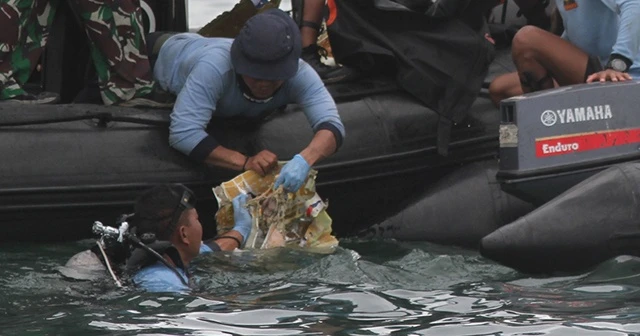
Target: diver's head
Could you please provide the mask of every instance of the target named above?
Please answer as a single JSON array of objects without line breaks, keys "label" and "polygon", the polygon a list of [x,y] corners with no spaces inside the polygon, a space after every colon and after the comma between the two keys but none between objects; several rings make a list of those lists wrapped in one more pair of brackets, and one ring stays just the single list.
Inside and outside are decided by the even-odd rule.
[{"label": "diver's head", "polygon": [[269,9],[264,12],[254,16],[247,21],[234,41],[231,48],[231,56],[234,69],[245,88],[251,92],[244,92],[257,100],[263,100],[272,97],[284,81],[294,76],[297,72],[302,49],[300,32],[298,27],[291,17],[280,9]]},{"label": "diver's head", "polygon": [[202,239],[202,227],[195,209],[195,196],[191,190],[180,184],[167,184],[154,187],[146,191],[138,197],[135,204],[136,232],[140,238],[147,234],[153,234],[157,240],[163,240],[170,241],[181,254],[186,263],[198,255]]}]

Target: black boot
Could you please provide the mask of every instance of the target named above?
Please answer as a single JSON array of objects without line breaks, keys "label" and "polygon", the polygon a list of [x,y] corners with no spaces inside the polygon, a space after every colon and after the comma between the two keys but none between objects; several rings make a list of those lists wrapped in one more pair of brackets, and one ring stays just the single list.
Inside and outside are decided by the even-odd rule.
[{"label": "black boot", "polygon": [[177,97],[161,89],[157,83],[155,83],[152,90],[147,94],[143,96],[130,99],[130,100],[121,102],[115,105],[125,107],[139,107],[162,108],[171,108],[174,104]]},{"label": "black boot", "polygon": [[326,58],[327,53],[325,49],[315,44],[312,44],[307,47],[303,48],[301,58],[309,64],[319,75],[325,84],[334,83],[344,81],[352,80],[357,76],[357,72],[350,68],[342,66],[328,66],[321,61],[321,56]]}]

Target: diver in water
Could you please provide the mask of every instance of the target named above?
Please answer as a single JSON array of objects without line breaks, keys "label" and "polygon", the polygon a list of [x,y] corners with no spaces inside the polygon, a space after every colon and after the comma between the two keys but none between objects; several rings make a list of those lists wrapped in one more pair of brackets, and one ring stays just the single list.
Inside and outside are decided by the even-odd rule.
[{"label": "diver in water", "polygon": [[193,193],[185,187],[180,185],[161,185],[145,192],[137,200],[135,206],[135,230],[138,237],[142,240],[155,240],[164,242],[165,248],[157,252],[164,258],[159,260],[149,256],[146,250],[139,248],[133,251],[127,263],[128,272],[133,272],[132,280],[135,285],[147,291],[160,292],[166,292],[187,291],[189,278],[188,265],[195,257],[202,253],[233,250],[241,247],[246,240],[251,230],[251,217],[245,206],[247,199],[247,194],[241,194],[233,200],[235,226],[232,230],[209,241],[202,242],[202,226],[198,218],[198,213],[194,207],[195,199]]},{"label": "diver in water", "polygon": [[491,84],[489,90],[492,101],[498,106],[501,100],[522,94],[562,86],[583,83],[611,81],[623,81],[640,78],[640,4],[640,0],[556,0],[556,6],[562,18],[565,29],[561,37],[536,27],[526,26],[519,30],[512,42],[512,53],[517,72],[498,76]]},{"label": "diver in water", "polygon": [[[169,94],[162,95],[155,89],[150,66],[148,60],[142,21],[142,13],[139,0],[121,0],[114,4],[100,0],[94,1],[79,0],[68,2],[82,23],[90,42],[91,54],[98,77],[101,98],[105,105],[168,107],[172,105],[173,99]],[[36,67],[49,39],[49,30],[54,18],[58,5],[58,1],[40,0],[8,0],[0,3],[0,74],[0,101],[11,101],[32,104],[51,104],[59,101],[58,93],[44,92],[35,95],[25,91],[23,87]]]},{"label": "diver in water", "polygon": [[[67,277],[79,280],[92,280],[103,277],[108,271],[119,286],[123,285],[119,278],[122,274],[122,268],[129,275],[133,284],[142,289],[153,292],[181,292],[189,290],[189,273],[188,268],[191,261],[200,254],[218,251],[229,251],[242,247],[251,231],[251,216],[246,208],[247,194],[241,194],[233,199],[234,225],[233,229],[210,240],[202,241],[203,230],[195,206],[195,197],[191,190],[182,185],[159,185],[144,192],[135,200],[135,214],[126,216],[128,223],[122,228],[105,227],[100,223],[94,224],[94,232],[101,235],[98,247],[78,253],[71,258],[64,267],[60,267],[60,272]],[[107,247],[105,240],[110,242]]]},{"label": "diver in water", "polygon": [[287,104],[296,103],[302,106],[314,134],[309,144],[297,154],[282,169],[275,183],[276,189],[282,184],[287,191],[295,192],[302,186],[312,165],[331,155],[340,147],[345,131],[334,100],[315,70],[300,58],[302,46],[299,28],[291,17],[279,9],[270,9],[249,18],[236,39],[220,38],[208,38],[192,33],[171,34],[163,33],[150,34],[149,41],[154,40],[152,48],[160,52],[152,54],[155,78],[162,88],[178,96],[171,115],[169,144],[195,161],[239,171],[252,170],[263,176],[277,166],[278,157],[267,149],[250,157],[222,146],[213,134],[208,134],[206,130],[212,116],[225,118],[238,116],[256,118]]}]

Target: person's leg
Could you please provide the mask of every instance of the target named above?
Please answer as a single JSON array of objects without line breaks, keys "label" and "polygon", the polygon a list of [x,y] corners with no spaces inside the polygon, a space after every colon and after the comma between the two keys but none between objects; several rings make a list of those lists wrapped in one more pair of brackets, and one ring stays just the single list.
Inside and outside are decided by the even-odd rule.
[{"label": "person's leg", "polygon": [[52,103],[58,101],[58,96],[54,94],[47,94],[40,97],[29,94],[21,87],[27,82],[40,58],[48,39],[48,29],[53,20],[57,6],[58,1],[38,0],[0,0],[0,100],[13,100],[34,103]]},{"label": "person's leg", "polygon": [[294,0],[292,3],[295,19],[300,28],[302,45],[303,49],[301,58],[314,68],[321,78],[326,83],[331,83],[341,81],[355,77],[356,75],[355,71],[349,68],[340,66],[328,66],[321,61],[321,56],[326,56],[326,51],[317,45],[319,31],[322,23],[325,0]]},{"label": "person's leg", "polygon": [[599,71],[601,67],[596,60],[574,45],[551,33],[532,26],[524,26],[516,35],[513,40],[512,51],[512,56],[518,72],[499,76],[492,82],[489,88],[489,94],[496,107],[501,100],[517,95],[562,86],[583,83],[590,74]]},{"label": "person's leg", "polygon": [[500,102],[504,99],[523,94],[522,88],[521,88],[519,76],[517,72],[512,72],[499,76],[492,80],[489,89],[489,95],[491,100],[497,108],[499,106]]},{"label": "person's leg", "polygon": [[139,0],[117,0],[108,3],[103,0],[70,0],[70,4],[81,18],[91,45],[91,54],[97,73],[102,98],[105,105],[120,104],[133,99],[150,95],[154,87],[152,72],[147,55],[145,39],[142,23],[142,14]]},{"label": "person's leg", "polygon": [[[499,107],[501,101],[508,98],[524,94],[520,81],[519,75],[516,71],[511,73],[504,74],[493,79],[489,87],[489,94],[490,98],[496,107]],[[554,80],[554,87],[559,87],[558,83]]]},{"label": "person's leg", "polygon": [[594,59],[577,47],[553,34],[533,26],[526,26],[519,30],[513,40],[512,49],[512,56],[518,72],[520,90],[517,89],[513,73],[496,78],[495,82],[490,85],[489,91],[493,102],[497,105],[500,100],[519,94],[553,88],[557,85],[562,86],[584,83],[587,76],[599,70],[600,65]]},{"label": "person's leg", "polygon": [[302,19],[300,31],[301,33],[302,47],[305,48],[317,42],[318,36],[322,21],[323,11],[325,0],[307,0],[303,2]]},{"label": "person's leg", "polygon": [[588,54],[569,42],[549,32],[533,26],[525,26],[514,37],[512,49],[512,56],[517,69],[522,87],[524,93],[554,88],[554,78],[560,86],[584,83],[587,75],[590,58]]}]

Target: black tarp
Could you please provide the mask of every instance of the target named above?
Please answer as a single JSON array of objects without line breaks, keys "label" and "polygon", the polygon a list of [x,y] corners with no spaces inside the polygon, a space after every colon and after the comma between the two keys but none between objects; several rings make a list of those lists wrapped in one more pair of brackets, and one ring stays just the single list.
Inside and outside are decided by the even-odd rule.
[{"label": "black tarp", "polygon": [[333,54],[337,62],[360,70],[368,74],[383,74],[395,76],[399,85],[441,116],[438,131],[438,145],[441,154],[446,154],[450,128],[452,124],[463,120],[480,90],[490,64],[494,56],[494,46],[486,37],[488,33],[483,15],[495,4],[496,0],[406,0],[402,1],[378,0],[329,0],[328,32]]}]

